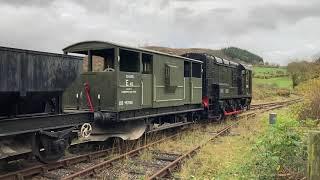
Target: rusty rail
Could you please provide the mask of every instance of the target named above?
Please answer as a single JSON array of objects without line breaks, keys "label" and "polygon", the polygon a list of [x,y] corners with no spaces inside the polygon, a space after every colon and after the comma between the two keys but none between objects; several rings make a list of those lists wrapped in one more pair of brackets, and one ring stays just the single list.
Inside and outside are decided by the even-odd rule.
[{"label": "rusty rail", "polygon": [[274,102],[265,103],[255,104],[251,104],[250,106],[252,111],[253,110],[260,109],[271,106],[276,105],[280,105],[297,102],[302,101],[302,99],[300,98],[295,98],[297,99],[287,100],[288,101]]},{"label": "rusty rail", "polygon": [[132,157],[136,155],[141,151],[152,146],[156,144],[158,144],[167,140],[178,136],[180,134],[176,134],[159,140],[154,142],[138,148],[116,157],[102,162],[91,167],[80,171],[62,178],[60,179],[65,180],[73,179],[77,177],[83,177],[88,176],[94,174],[100,169],[101,169],[105,167],[111,167],[114,162],[124,159],[128,157]]},{"label": "rusty rail", "polygon": [[35,175],[40,174],[44,174],[51,170],[57,169],[59,168],[68,166],[82,162],[89,161],[108,155],[106,154],[114,149],[113,148],[109,148],[109,149],[102,150],[93,152],[86,154],[63,159],[59,161],[48,164],[39,164],[29,168],[24,169],[14,172],[3,175],[0,176],[0,180],[9,180],[22,179]]}]

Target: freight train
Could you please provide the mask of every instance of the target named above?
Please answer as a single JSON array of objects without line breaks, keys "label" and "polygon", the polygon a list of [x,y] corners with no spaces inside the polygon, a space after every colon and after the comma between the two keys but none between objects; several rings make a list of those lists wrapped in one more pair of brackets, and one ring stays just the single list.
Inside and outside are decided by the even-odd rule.
[{"label": "freight train", "polygon": [[71,45],[63,49],[64,54],[56,54],[0,47],[0,96],[2,100],[0,104],[0,159],[6,160],[12,156],[31,151],[36,158],[43,162],[55,161],[63,156],[64,152],[71,144],[92,141],[103,141],[111,137],[119,137],[126,140],[136,139],[146,133],[182,126],[204,119],[213,119],[218,120],[226,116],[236,114],[244,110],[249,109],[252,96],[252,72],[249,66],[206,54],[196,53],[190,53],[178,56],[150,50],[125,46],[113,43],[100,41],[86,41]]}]

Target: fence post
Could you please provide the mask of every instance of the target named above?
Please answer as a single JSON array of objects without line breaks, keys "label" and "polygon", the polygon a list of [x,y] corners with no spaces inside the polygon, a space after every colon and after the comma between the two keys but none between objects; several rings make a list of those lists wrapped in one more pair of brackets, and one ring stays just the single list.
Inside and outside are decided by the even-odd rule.
[{"label": "fence post", "polygon": [[308,152],[308,179],[311,180],[319,180],[320,178],[320,131],[310,131],[309,133]]}]

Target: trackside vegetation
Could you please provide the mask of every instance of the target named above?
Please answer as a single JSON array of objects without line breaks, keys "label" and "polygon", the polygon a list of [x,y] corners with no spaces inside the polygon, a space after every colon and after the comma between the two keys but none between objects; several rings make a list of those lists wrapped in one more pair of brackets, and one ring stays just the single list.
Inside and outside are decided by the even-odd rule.
[{"label": "trackside vegetation", "polygon": [[307,169],[307,133],[309,129],[316,129],[317,127],[315,122],[311,120],[305,120],[301,121],[297,119],[299,111],[297,111],[299,105],[294,105],[285,109],[276,111],[278,117],[275,125],[269,125],[268,120],[268,113],[246,121],[240,122],[239,126],[233,129],[228,136],[219,138],[217,142],[210,143],[203,148],[193,159],[184,164],[181,171],[177,176],[183,179],[217,179],[221,180],[230,179],[241,179],[245,180],[250,179],[301,179],[306,177]]},{"label": "trackside vegetation", "polygon": [[[264,132],[259,135],[253,143],[249,152],[245,155],[241,164],[234,164],[229,168],[217,175],[217,179],[301,179],[306,176],[307,152],[307,144],[305,132],[311,126],[315,127],[312,123],[304,121],[298,121],[291,110],[278,111],[278,117],[276,125],[269,125]],[[265,117],[262,121],[267,122],[269,118]]]}]

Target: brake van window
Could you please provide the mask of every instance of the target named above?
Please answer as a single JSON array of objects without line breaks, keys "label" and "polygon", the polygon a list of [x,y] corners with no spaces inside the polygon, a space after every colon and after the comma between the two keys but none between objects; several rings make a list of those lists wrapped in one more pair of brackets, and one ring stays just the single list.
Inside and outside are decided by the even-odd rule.
[{"label": "brake van window", "polygon": [[139,53],[137,52],[121,49],[120,49],[119,53],[120,57],[120,71],[129,72],[139,72],[140,70],[140,68]]}]

